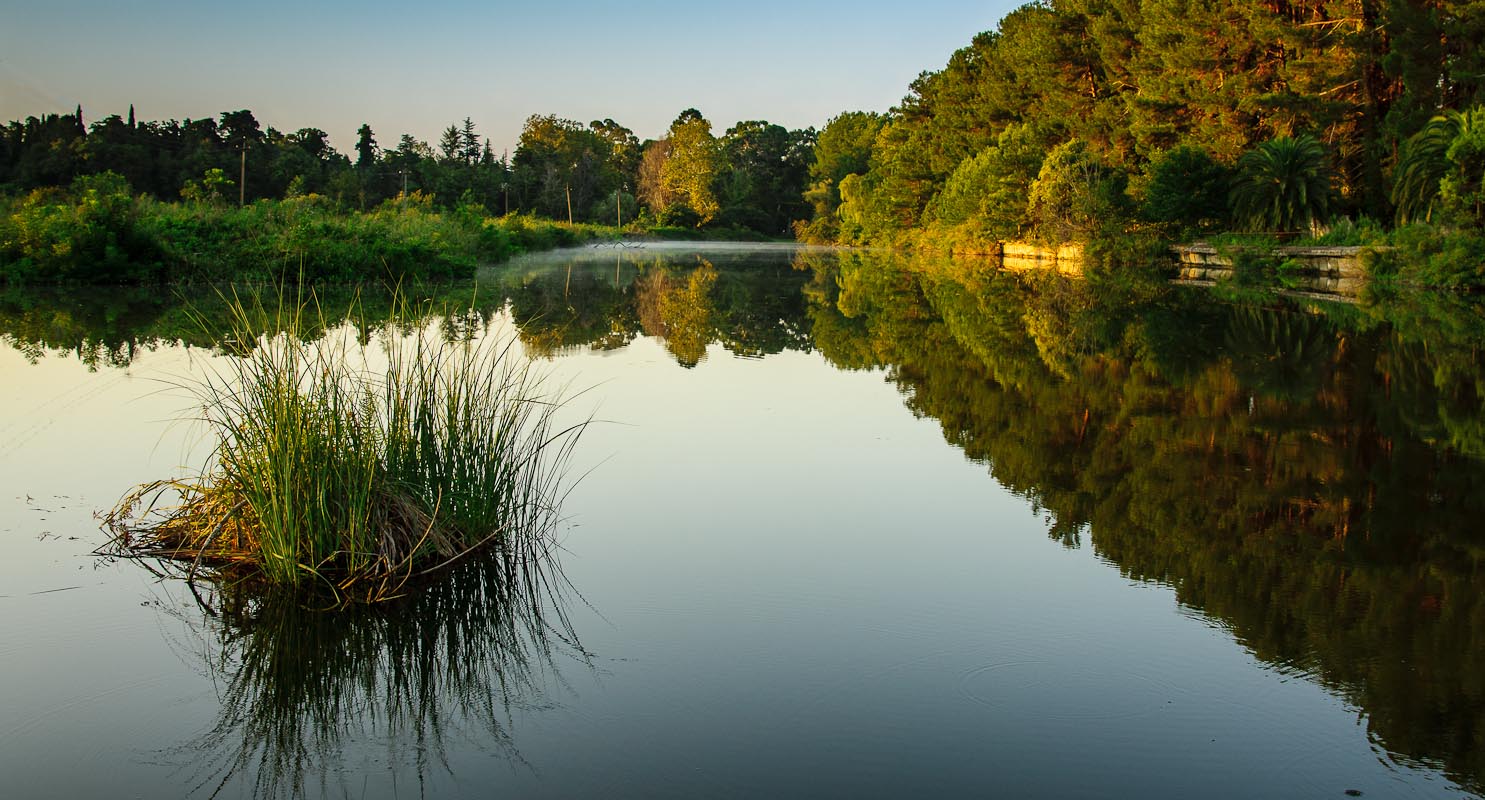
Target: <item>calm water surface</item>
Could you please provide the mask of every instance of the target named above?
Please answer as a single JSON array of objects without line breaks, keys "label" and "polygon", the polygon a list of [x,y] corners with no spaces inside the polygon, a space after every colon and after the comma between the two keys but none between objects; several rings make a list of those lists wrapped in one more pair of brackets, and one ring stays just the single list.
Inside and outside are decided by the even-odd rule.
[{"label": "calm water surface", "polygon": [[[737,796],[1278,797],[1477,797],[1485,781],[1484,433],[1481,316],[1450,301],[1398,301],[1386,307],[1221,303],[1206,292],[1026,278],[970,263],[910,263],[882,255],[736,247],[650,246],[548,254],[427,294],[466,313],[426,320],[449,336],[518,334],[526,350],[581,393],[570,411],[600,418],[583,440],[558,553],[533,577],[496,558],[473,564],[405,605],[331,616],[273,599],[242,605],[208,591],[211,617],[181,584],[90,554],[104,539],[94,518],[134,484],[200,468],[205,448],[177,382],[226,357],[161,292],[0,292],[0,676],[0,769],[7,797],[316,796],[733,797]],[[377,347],[377,298],[344,329]]]}]

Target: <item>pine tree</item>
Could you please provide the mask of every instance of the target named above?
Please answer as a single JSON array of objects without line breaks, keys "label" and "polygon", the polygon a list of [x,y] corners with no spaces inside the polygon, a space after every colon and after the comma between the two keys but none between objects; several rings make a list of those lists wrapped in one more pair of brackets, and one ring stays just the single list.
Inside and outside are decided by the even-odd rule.
[{"label": "pine tree", "polygon": [[356,147],[358,155],[356,165],[357,169],[366,170],[375,166],[377,155],[377,144],[374,138],[372,129],[368,124],[363,124],[358,130],[358,141]]},{"label": "pine tree", "polygon": [[468,164],[473,164],[477,162],[480,156],[480,141],[471,118],[466,117],[463,122],[462,129],[460,133],[460,153],[463,160]]},{"label": "pine tree", "polygon": [[457,126],[453,125],[444,130],[440,138],[439,149],[444,159],[448,161],[461,160],[463,151],[461,132]]}]

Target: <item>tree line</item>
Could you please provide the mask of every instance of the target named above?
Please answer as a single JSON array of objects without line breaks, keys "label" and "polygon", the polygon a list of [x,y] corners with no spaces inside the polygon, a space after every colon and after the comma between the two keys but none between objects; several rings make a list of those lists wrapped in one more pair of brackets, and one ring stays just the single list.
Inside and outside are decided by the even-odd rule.
[{"label": "tree line", "polygon": [[807,195],[813,212],[799,234],[814,241],[894,243],[926,232],[934,241],[1089,238],[1111,224],[1154,223],[1182,231],[1221,229],[1292,231],[1323,227],[1341,217],[1387,225],[1424,221],[1478,229],[1485,221],[1485,110],[1485,9],[1472,0],[1262,0],[1254,3],[1189,0],[1044,0],[1025,4],[954,54],[943,69],[921,74],[899,106],[884,114],[848,112],[834,118],[819,132]]},{"label": "tree line", "polygon": [[745,120],[719,134],[699,111],[687,108],[658,139],[643,140],[611,118],[584,123],[545,114],[528,118],[513,154],[496,154],[469,117],[446,128],[435,147],[406,134],[384,147],[364,124],[350,155],[337,152],[319,128],[280,133],[243,110],[195,120],[136,123],[133,112],[84,124],[82,112],[28,118],[0,128],[0,192],[69,185],[76,177],[113,171],[153,198],[219,202],[316,194],[351,209],[368,209],[403,194],[420,194],[438,208],[533,214],[555,220],[788,235],[815,242],[908,245],[975,251],[1003,240],[1084,241],[1150,230],[1170,240],[1224,230],[1273,232],[1338,244],[1388,243],[1407,255],[1411,278],[1435,285],[1485,285],[1485,50],[1485,13],[1478,0],[1036,0],[1017,9],[952,55],[944,68],[921,74],[900,104],[886,113],[847,111],[815,131]]},{"label": "tree line", "polygon": [[609,118],[585,124],[547,114],[527,118],[514,153],[497,155],[469,117],[443,130],[436,147],[403,133],[392,147],[382,146],[369,124],[360,126],[352,153],[337,152],[322,129],[304,128],[288,134],[263,125],[249,109],[198,119],[137,122],[132,105],[126,118],[113,114],[86,124],[81,106],[71,114],[50,114],[11,122],[0,129],[0,190],[15,194],[48,187],[69,187],[77,178],[111,172],[123,177],[134,190],[163,200],[229,202],[320,195],[348,208],[365,210],[403,194],[422,193],[439,208],[475,207],[489,214],[526,213],[564,221],[621,224],[643,218],[652,225],[740,228],[767,235],[789,235],[793,223],[807,214],[803,193],[815,142],[813,129],[792,130],[764,121],[743,121],[716,136],[709,121],[693,108],[683,111],[659,139],[641,141],[633,131]]}]

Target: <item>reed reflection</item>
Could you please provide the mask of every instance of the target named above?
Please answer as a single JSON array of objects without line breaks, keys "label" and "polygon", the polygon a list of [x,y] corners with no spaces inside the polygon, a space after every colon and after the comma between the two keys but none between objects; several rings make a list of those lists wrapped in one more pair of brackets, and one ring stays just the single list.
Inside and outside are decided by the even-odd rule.
[{"label": "reed reflection", "polygon": [[218,685],[222,712],[215,726],[166,754],[191,778],[194,792],[211,796],[241,792],[257,797],[364,796],[366,780],[383,790],[423,794],[439,773],[452,773],[451,749],[475,748],[522,766],[515,721],[521,711],[550,706],[563,686],[561,667],[592,668],[566,613],[573,594],[549,545],[512,537],[476,558],[414,588],[397,601],[327,611],[306,605],[303,595],[250,593],[220,586],[200,594],[201,604],[177,611],[195,631],[198,648],[191,654]]}]

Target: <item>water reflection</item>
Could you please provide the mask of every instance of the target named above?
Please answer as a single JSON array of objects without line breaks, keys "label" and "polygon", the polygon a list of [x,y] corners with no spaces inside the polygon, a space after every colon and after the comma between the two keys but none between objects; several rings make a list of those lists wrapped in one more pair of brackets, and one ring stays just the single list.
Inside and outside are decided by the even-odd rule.
[{"label": "water reflection", "polygon": [[[816,351],[841,370],[883,369],[914,414],[938,421],[945,439],[1046,515],[1050,536],[1070,547],[1086,545],[1129,578],[1168,584],[1183,605],[1213,621],[1262,661],[1322,684],[1360,709],[1373,740],[1402,759],[1438,764],[1471,791],[1485,787],[1485,573],[1485,316],[1466,300],[1424,295],[1358,306],[1289,301],[1258,305],[1220,302],[1209,293],[1090,275],[1086,281],[1002,272],[987,263],[910,260],[873,252],[805,253],[794,260],[659,256],[641,250],[522,265],[481,286],[442,289],[484,318],[508,307],[529,350],[552,357],[575,349],[620,350],[641,336],[657,337],[683,367],[701,363],[712,344],[751,358],[789,350]],[[302,768],[369,725],[395,726],[408,754],[443,735],[449,717],[475,721],[488,742],[509,742],[507,708],[536,688],[528,676],[550,672],[553,652],[582,653],[549,614],[519,617],[532,595],[481,576],[413,599],[406,612],[362,611],[341,622],[291,606],[232,609],[211,624],[233,709],[213,735],[211,780],[251,771],[264,789],[302,789],[315,777]],[[158,340],[193,342],[175,306],[115,292],[94,304],[0,292],[0,334],[27,353],[66,349],[98,364],[127,363],[132,351]]]},{"label": "water reflection", "polygon": [[[442,326],[484,328],[495,315],[508,310],[529,353],[547,358],[584,348],[615,351],[642,335],[659,338],[681,366],[694,366],[704,359],[707,346],[717,344],[736,355],[753,358],[790,350],[810,350],[802,289],[807,275],[792,268],[786,250],[759,258],[753,251],[706,256],[634,250],[590,249],[553,258],[536,258],[492,274],[482,283],[403,285],[400,299],[386,286],[324,286],[313,289],[313,300],[325,315],[326,328],[348,321],[361,332],[361,344],[392,315],[393,303],[405,304],[398,321],[410,330],[435,319]],[[111,287],[0,287],[0,341],[36,361],[50,354],[77,357],[92,369],[128,367],[136,356],[163,346],[222,347],[215,335],[227,314],[226,303],[215,288],[193,288],[188,302],[179,292]],[[249,306],[277,307],[275,287],[222,287],[223,294],[241,294]]]},{"label": "water reflection", "polygon": [[757,357],[789,350],[809,350],[809,341],[804,319],[803,273],[792,269],[787,258],[745,259],[694,255],[655,255],[644,249],[631,252],[591,253],[552,263],[539,262],[500,281],[500,291],[509,299],[512,316],[519,322],[522,338],[529,351],[552,357],[581,347],[614,351],[643,335],[662,341],[679,365],[693,367],[703,360],[708,346],[716,343],[737,356]]},{"label": "water reflection", "polygon": [[[305,335],[314,336],[347,321],[357,328],[361,345],[395,316],[405,333],[437,318],[449,336],[460,336],[457,326],[472,324],[466,313],[474,313],[476,327],[502,308],[504,298],[481,296],[474,284],[434,284],[401,287],[401,297],[387,286],[331,286],[305,290],[301,299],[294,290],[268,286],[193,287],[177,289],[126,287],[0,287],[0,342],[21,352],[33,363],[52,354],[75,358],[92,370],[127,367],[140,355],[163,347],[218,348],[224,345],[218,334],[230,329],[228,303],[234,296],[249,308],[279,309],[281,296],[286,294],[285,307],[303,299],[324,313],[299,321]],[[465,313],[466,318],[448,312],[452,309]],[[405,306],[394,316],[393,305]],[[272,314],[263,319],[272,324]]]},{"label": "water reflection", "polygon": [[376,787],[423,795],[450,763],[449,749],[471,747],[522,765],[513,718],[520,710],[550,705],[550,687],[561,687],[561,664],[591,668],[564,611],[571,594],[552,552],[506,544],[409,593],[403,600],[330,612],[305,606],[302,597],[239,593],[229,586],[211,591],[201,604],[177,612],[196,632],[194,657],[217,685],[222,709],[217,725],[167,754],[191,778],[192,791],[212,795],[241,793],[256,797],[365,796],[367,779]]},{"label": "water reflection", "polygon": [[1451,331],[1407,310],[1317,306],[1232,306],[1198,292],[1157,292],[1093,281],[1019,278],[990,270],[971,276],[854,253],[837,261],[813,261],[810,293],[814,340],[825,356],[843,367],[886,365],[914,412],[940,421],[946,438],[1045,513],[1052,536],[1072,547],[1086,531],[1096,552],[1130,578],[1168,583],[1182,603],[1219,622],[1260,659],[1318,680],[1364,710],[1372,738],[1405,758],[1437,760],[1463,785],[1479,788],[1485,775],[1485,543],[1477,521],[1485,514],[1485,466],[1480,435],[1482,356],[1479,318],[1455,315]]}]

